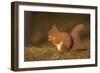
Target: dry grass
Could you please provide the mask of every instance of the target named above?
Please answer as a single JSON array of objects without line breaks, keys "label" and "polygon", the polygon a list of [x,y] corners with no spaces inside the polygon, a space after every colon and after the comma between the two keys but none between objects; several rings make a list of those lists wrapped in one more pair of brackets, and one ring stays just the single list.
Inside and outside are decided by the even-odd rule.
[{"label": "dry grass", "polygon": [[50,60],[56,60],[71,59],[85,59],[90,57],[90,52],[89,47],[90,49],[89,44],[89,40],[84,40],[83,42],[82,40],[81,47],[81,48],[77,50],[72,50],[68,52],[62,52],[62,53],[57,51],[57,48],[50,43],[40,44],[42,45],[30,47],[25,47],[25,51],[23,52],[25,52],[24,56],[26,57],[24,57],[25,59],[23,60],[28,61],[35,61]]}]

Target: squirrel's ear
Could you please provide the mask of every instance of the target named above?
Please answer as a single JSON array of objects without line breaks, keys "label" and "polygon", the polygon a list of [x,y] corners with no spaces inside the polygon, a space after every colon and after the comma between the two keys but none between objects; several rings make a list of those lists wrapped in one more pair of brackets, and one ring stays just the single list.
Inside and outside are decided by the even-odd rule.
[{"label": "squirrel's ear", "polygon": [[58,30],[55,24],[52,26],[52,30],[56,32],[58,31]]}]

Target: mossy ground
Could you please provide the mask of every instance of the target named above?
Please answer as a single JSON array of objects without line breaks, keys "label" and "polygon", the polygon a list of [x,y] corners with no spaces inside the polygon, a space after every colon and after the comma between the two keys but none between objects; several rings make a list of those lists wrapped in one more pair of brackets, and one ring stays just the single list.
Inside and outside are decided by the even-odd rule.
[{"label": "mossy ground", "polygon": [[57,60],[72,59],[85,59],[90,58],[90,51],[89,47],[90,49],[89,45],[89,41],[88,40],[84,40],[82,44],[81,42],[81,48],[76,50],[71,50],[67,52],[68,51],[64,52],[59,52],[55,46],[53,44],[49,43],[45,43],[38,46],[25,47],[24,54],[24,60],[27,61],[37,61],[52,60]]}]

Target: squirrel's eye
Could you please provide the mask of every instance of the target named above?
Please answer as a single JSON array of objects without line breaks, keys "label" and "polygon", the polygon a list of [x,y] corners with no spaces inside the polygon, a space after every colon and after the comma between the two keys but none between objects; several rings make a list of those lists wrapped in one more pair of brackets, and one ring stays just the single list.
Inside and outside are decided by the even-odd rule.
[{"label": "squirrel's eye", "polygon": [[55,34],[53,32],[49,32],[50,35]]},{"label": "squirrel's eye", "polygon": [[54,35],[56,33],[53,32],[50,34]]}]

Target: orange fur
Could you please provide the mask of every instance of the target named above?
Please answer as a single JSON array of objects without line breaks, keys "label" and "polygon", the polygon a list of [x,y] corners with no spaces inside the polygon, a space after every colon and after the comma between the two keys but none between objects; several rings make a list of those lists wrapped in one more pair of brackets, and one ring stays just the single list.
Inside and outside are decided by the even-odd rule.
[{"label": "orange fur", "polygon": [[71,33],[68,34],[67,32],[62,32],[59,30],[58,29],[56,26],[57,25],[53,25],[51,29],[48,34],[48,41],[52,42],[56,47],[57,47],[58,51],[63,51],[64,50],[69,51],[71,49],[79,49],[80,47],[80,32],[84,30],[84,25],[82,24],[78,24],[80,25],[75,26],[71,32]]},{"label": "orange fur", "polygon": [[[69,48],[70,50],[71,41],[70,37],[67,33],[59,31],[55,25],[53,25],[53,26],[50,31],[49,30],[48,37],[49,41],[53,43],[55,46],[60,44],[61,41],[62,43],[60,47],[61,50],[60,51],[64,49],[68,50]],[[59,49],[58,47],[57,49]]]}]

